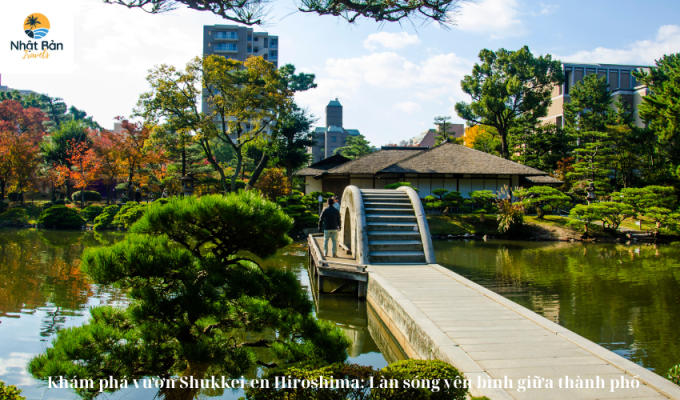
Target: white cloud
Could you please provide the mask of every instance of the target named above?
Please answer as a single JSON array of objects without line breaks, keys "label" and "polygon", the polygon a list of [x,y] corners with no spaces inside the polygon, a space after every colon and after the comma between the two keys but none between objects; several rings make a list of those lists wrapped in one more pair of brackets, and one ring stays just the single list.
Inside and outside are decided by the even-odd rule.
[{"label": "white cloud", "polygon": [[[403,114],[415,114],[435,109],[449,109],[453,102],[462,100],[466,97],[459,86],[463,76],[470,73],[473,63],[460,57],[453,53],[432,55],[421,61],[415,62],[393,52],[381,52],[354,58],[334,59],[327,59],[325,68],[317,74],[318,88],[297,94],[296,98],[299,103],[308,106],[317,117],[324,115],[324,107],[331,98],[338,97],[345,107],[351,107],[371,98],[373,110],[385,103],[393,105],[388,110]],[[345,115],[354,115],[357,111],[346,111]],[[428,114],[427,119],[432,119]]]},{"label": "white cloud", "polygon": [[541,3],[540,5],[542,9],[538,12],[534,12],[532,13],[534,16],[547,15],[551,14],[555,12],[559,9],[560,5],[554,5]]},{"label": "white cloud", "polygon": [[461,8],[460,14],[455,18],[458,24],[458,29],[486,36],[492,39],[498,39],[508,37],[524,36],[530,32],[518,17],[518,5],[516,0],[482,0],[478,3],[465,3]]},{"label": "white cloud", "polygon": [[622,49],[613,49],[601,47],[588,51],[587,50],[579,51],[570,55],[558,56],[558,58],[566,62],[586,62],[599,63],[653,65],[655,60],[660,58],[665,54],[680,51],[680,26],[676,25],[666,25],[660,27],[654,40],[642,40],[636,41]]},{"label": "white cloud", "polygon": [[389,49],[400,49],[412,44],[417,44],[421,42],[417,35],[411,35],[406,32],[391,33],[385,32],[380,32],[378,33],[370,34],[367,39],[363,41],[364,47],[370,50],[375,50],[379,45]]},{"label": "white cloud", "polygon": [[402,102],[394,104],[393,107],[395,109],[403,112],[410,115],[411,114],[417,111],[421,111],[421,106],[419,104],[412,101],[404,101],[406,102]]}]

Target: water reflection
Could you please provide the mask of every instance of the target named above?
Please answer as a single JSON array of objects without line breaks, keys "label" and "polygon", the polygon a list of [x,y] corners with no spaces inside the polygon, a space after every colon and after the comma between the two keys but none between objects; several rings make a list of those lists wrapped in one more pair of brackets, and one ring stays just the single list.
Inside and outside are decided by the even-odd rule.
[{"label": "water reflection", "polygon": [[494,241],[452,241],[435,243],[436,258],[439,263],[472,280],[643,366],[664,375],[670,367],[680,363],[680,244],[655,245],[587,244]]},{"label": "water reflection", "polygon": [[[89,317],[88,308],[102,304],[125,305],[125,297],[123,293],[110,287],[101,287],[93,284],[79,269],[80,256],[84,248],[111,244],[122,239],[122,234],[98,234],[94,232],[76,232],[0,229],[0,341],[0,379],[10,384],[19,386],[26,398],[59,399],[73,399],[77,396],[70,390],[47,389],[43,383],[33,379],[26,371],[26,364],[31,358],[45,349],[60,329],[82,325]],[[347,298],[338,300],[334,304],[323,302],[317,306],[319,317],[329,320],[343,328],[354,341],[350,361],[379,368],[388,365],[367,330],[366,303]],[[311,288],[307,270],[307,250],[305,244],[294,244],[281,250],[277,256],[261,262],[264,267],[283,268],[296,274],[303,287]],[[128,389],[106,396],[110,399],[146,399],[154,397],[149,391]],[[218,390],[202,393],[202,395],[224,399],[237,399],[243,395],[242,391]],[[258,370],[254,369],[248,375],[255,376]],[[275,361],[261,355],[266,362]],[[308,295],[313,298],[311,289]]]}]

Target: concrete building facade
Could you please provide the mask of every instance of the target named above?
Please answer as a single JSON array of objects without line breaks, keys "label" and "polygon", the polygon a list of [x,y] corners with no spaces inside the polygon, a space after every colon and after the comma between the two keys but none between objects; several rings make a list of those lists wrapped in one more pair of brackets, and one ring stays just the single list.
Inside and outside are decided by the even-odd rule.
[{"label": "concrete building facade", "polygon": [[[403,140],[398,143],[398,146],[429,147],[433,147],[436,142],[436,136],[438,136],[441,126],[436,129],[430,129],[408,140]],[[455,124],[447,123],[447,131],[455,138],[463,137],[465,128],[464,124]]]},{"label": "concrete building facade", "polygon": [[552,97],[552,103],[548,111],[547,117],[542,119],[543,123],[551,123],[561,127],[565,127],[564,114],[564,105],[570,101],[569,93],[573,87],[587,76],[595,74],[600,78],[606,77],[612,95],[615,99],[620,96],[629,107],[634,116],[635,124],[640,127],[645,126],[638,114],[638,107],[644,97],[649,93],[649,89],[644,85],[637,82],[632,72],[640,69],[649,70],[649,66],[629,65],[603,64],[575,63],[562,63],[565,80],[564,84],[553,88]]},{"label": "concrete building facade", "polygon": [[203,27],[203,54],[208,55],[217,54],[234,60],[244,61],[251,56],[261,56],[266,60],[272,62],[278,69],[279,49],[279,37],[265,32],[255,32],[253,28],[236,25],[207,25]]},{"label": "concrete building facade", "polygon": [[312,156],[311,163],[315,163],[332,156],[334,152],[337,148],[345,146],[347,137],[352,136],[361,136],[359,130],[355,129],[346,129],[343,125],[343,107],[336,97],[336,100],[331,100],[326,107],[325,114],[325,127],[316,127],[314,132],[316,141],[316,145],[308,147],[308,151]]}]

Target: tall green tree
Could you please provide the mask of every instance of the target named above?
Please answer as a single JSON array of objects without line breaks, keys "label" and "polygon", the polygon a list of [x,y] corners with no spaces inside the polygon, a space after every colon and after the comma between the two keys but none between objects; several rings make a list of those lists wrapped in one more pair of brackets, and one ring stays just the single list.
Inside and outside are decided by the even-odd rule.
[{"label": "tall green tree", "polygon": [[650,128],[658,138],[658,146],[667,160],[663,166],[663,158],[657,158],[657,164],[661,167],[665,167],[674,175],[676,179],[680,178],[680,54],[665,55],[656,62],[656,67],[651,68],[649,72],[643,70],[634,72],[633,75],[642,83],[649,87],[650,93],[643,97],[643,102],[639,106],[639,114],[641,118],[648,122]]},{"label": "tall green tree", "polygon": [[[292,100],[278,105],[276,112],[277,115],[276,122],[273,123],[271,136],[263,136],[264,142],[261,147],[262,153],[259,158],[259,162],[253,171],[246,187],[246,191],[252,189],[267,165],[277,144],[281,140],[285,140],[282,134],[283,125],[278,122],[282,121],[286,124],[291,124],[290,115],[296,113],[297,106]],[[297,92],[305,91],[317,87],[314,74],[300,73],[296,74],[294,65],[286,64],[277,71],[281,80],[284,91],[292,95]],[[287,134],[290,135],[290,125]],[[262,139],[258,142],[262,143]],[[302,129],[302,126],[297,127]]]},{"label": "tall green tree", "polygon": [[348,136],[345,140],[345,145],[336,149],[333,154],[339,154],[350,159],[355,159],[371,153],[373,152],[373,148],[370,146],[370,142],[366,140],[363,136],[360,135],[356,136]]},{"label": "tall green tree", "polygon": [[314,145],[315,141],[311,125],[317,120],[305,110],[300,108],[295,104],[289,110],[281,115],[275,126],[275,141],[272,149],[271,160],[274,165],[285,168],[288,181],[292,182],[294,171],[306,165],[309,161],[310,155],[307,151],[308,147]]},{"label": "tall green tree", "polygon": [[571,101],[564,106],[565,120],[568,132],[576,138],[576,147],[573,151],[576,161],[573,172],[567,175],[577,180],[577,187],[584,188],[590,181],[595,184],[597,194],[604,195],[613,189],[612,183],[616,184],[617,175],[631,176],[629,155],[626,151],[629,133],[631,132],[632,118],[627,106],[620,98],[613,99],[606,78],[599,79],[593,74],[587,76],[573,87],[570,93]]},{"label": "tall green tree", "polygon": [[[59,129],[44,137],[41,146],[45,164],[48,166],[59,165],[65,166],[70,170],[73,166],[71,162],[69,153],[74,143],[86,143],[88,148],[92,145],[92,141],[88,134],[88,126],[81,121],[67,121],[60,125]],[[68,178],[65,183],[67,187],[67,198],[71,197],[72,183]]]},{"label": "tall green tree", "polygon": [[534,125],[522,126],[512,130],[510,136],[509,145],[515,151],[511,158],[512,160],[546,172],[552,172],[557,169],[558,162],[568,157],[573,149],[573,137],[568,131],[553,124],[546,125]]},{"label": "tall green tree", "polygon": [[434,123],[437,127],[437,135],[435,138],[435,145],[438,145],[445,141],[453,142],[453,135],[450,131],[451,123],[450,124],[451,116],[438,116],[434,118]]},{"label": "tall green tree", "polygon": [[[221,375],[236,379],[257,366],[266,370],[277,366],[305,361],[319,364],[341,362],[346,359],[349,342],[339,328],[314,318],[312,303],[292,272],[279,269],[266,269],[259,264],[259,259],[274,256],[279,248],[292,242],[286,235],[294,223],[279,207],[254,192],[241,192],[223,196],[172,198],[165,204],[158,202],[151,204],[123,241],[108,247],[89,248],[83,253],[81,268],[96,284],[117,286],[125,290],[131,302],[127,308],[101,306],[91,309],[92,318],[84,325],[61,330],[50,347],[30,361],[27,369],[36,379],[47,380],[53,376],[82,379],[141,379],[147,377],[172,380],[178,377],[198,379]],[[160,392],[162,398],[193,399],[198,390],[167,389]],[[75,389],[82,397],[91,398],[99,395],[99,387]]]},{"label": "tall green tree", "polygon": [[[236,180],[241,172],[245,148],[250,143],[267,134],[267,129],[275,119],[278,107],[290,100],[291,96],[273,65],[260,57],[252,57],[243,62],[213,55],[203,58],[196,58],[188,63],[185,70],[179,70],[172,66],[162,65],[152,70],[147,79],[153,89],[140,97],[137,113],[154,122],[164,118],[173,132],[191,132],[191,137],[202,147],[207,160],[219,175],[224,192],[235,191]],[[216,140],[233,149],[236,157],[236,164],[228,188],[225,167],[216,160],[213,147]],[[208,104],[208,112],[202,112],[202,101]]]},{"label": "tall green tree", "polygon": [[604,132],[607,125],[612,125],[615,121],[615,111],[612,107],[613,103],[612,95],[609,88],[606,77],[599,79],[594,73],[585,77],[583,80],[576,83],[569,93],[570,97],[570,101],[564,105],[564,109],[565,123],[567,127],[575,130],[587,132],[591,131]]},{"label": "tall green tree", "polygon": [[510,155],[508,136],[511,129],[522,124],[538,124],[538,119],[547,115],[548,108],[551,103],[551,94],[554,86],[563,84],[564,78],[561,63],[550,55],[535,57],[525,45],[521,50],[513,51],[502,49],[495,52],[484,48],[479,54],[480,63],[474,65],[471,75],[466,75],[461,82],[461,87],[472,99],[471,103],[461,102],[456,103],[456,111],[460,117],[474,124],[488,125],[497,129],[501,144],[501,155],[507,159]]}]

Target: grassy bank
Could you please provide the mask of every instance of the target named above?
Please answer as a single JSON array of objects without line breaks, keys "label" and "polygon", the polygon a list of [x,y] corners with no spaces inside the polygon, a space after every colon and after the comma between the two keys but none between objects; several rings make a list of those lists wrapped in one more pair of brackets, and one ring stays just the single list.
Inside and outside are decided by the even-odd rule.
[{"label": "grassy bank", "polygon": [[[480,214],[455,214],[448,216],[430,214],[427,218],[431,235],[461,235],[467,233],[475,234],[479,236],[484,235],[499,237],[498,226],[496,215],[485,215],[485,219],[482,223]],[[571,218],[565,217],[548,215],[541,219],[534,216],[524,216],[525,225],[517,232],[513,234],[513,238],[522,239],[536,238],[550,240],[565,240],[582,238],[583,233],[567,225]],[[590,224],[589,229],[590,236],[600,238],[612,238],[612,234],[604,231],[602,227]]]}]

